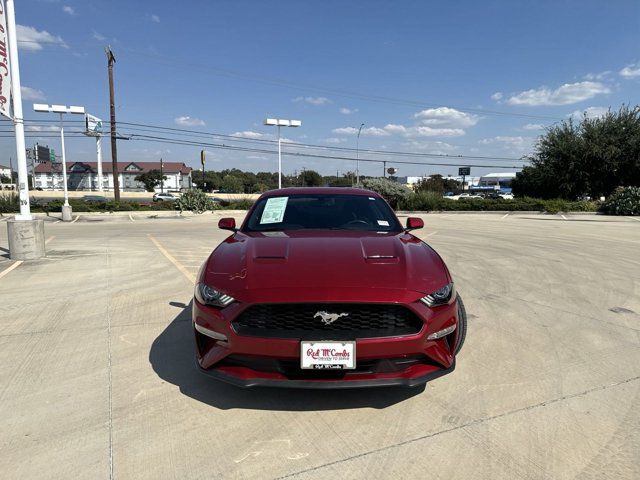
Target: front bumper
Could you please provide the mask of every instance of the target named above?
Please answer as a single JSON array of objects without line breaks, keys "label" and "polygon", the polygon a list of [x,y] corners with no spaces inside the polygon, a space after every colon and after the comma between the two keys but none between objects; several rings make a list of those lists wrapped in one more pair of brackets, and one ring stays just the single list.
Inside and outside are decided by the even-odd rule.
[{"label": "front bumper", "polygon": [[[197,364],[200,371],[210,377],[241,387],[261,386],[318,389],[358,388],[397,386],[414,387],[449,373],[455,369],[455,360],[453,350],[456,340],[457,328],[451,335],[435,340],[427,340],[428,335],[454,324],[458,324],[457,300],[448,305],[431,309],[418,302],[403,305],[418,315],[424,322],[423,328],[417,334],[405,336],[357,339],[356,360],[357,369],[326,372],[299,369],[301,339],[266,338],[238,335],[231,326],[231,320],[241,313],[248,305],[234,304],[222,310],[200,304],[194,299],[193,306],[193,317]],[[195,329],[195,324],[216,334],[217,338],[204,335]]]}]

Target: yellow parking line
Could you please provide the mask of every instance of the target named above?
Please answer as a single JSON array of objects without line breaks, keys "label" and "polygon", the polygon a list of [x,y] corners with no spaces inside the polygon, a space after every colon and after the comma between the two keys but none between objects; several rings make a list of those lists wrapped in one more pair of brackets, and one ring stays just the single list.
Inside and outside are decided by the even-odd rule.
[{"label": "yellow parking line", "polygon": [[179,271],[191,282],[195,284],[196,280],[195,275],[190,272],[179,262],[158,242],[152,235],[148,234],[149,239],[151,240],[158,249],[170,262],[174,264]]},{"label": "yellow parking line", "polygon": [[6,269],[1,272],[0,273],[0,278],[4,277],[6,275],[23,263],[23,261],[17,261],[14,263]]}]

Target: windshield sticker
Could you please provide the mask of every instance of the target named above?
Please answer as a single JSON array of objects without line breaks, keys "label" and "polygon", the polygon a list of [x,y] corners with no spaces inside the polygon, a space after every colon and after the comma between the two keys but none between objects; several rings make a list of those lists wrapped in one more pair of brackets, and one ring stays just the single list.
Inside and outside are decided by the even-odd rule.
[{"label": "windshield sticker", "polygon": [[288,197],[271,197],[273,198],[268,198],[263,212],[260,220],[260,224],[264,224],[281,223],[283,219],[287,204],[288,200]]},{"label": "windshield sticker", "polygon": [[389,222],[385,220],[378,220],[377,222],[379,226],[389,226]]},{"label": "windshield sticker", "polygon": [[373,197],[368,197],[369,200],[374,201],[375,201],[375,198]]}]

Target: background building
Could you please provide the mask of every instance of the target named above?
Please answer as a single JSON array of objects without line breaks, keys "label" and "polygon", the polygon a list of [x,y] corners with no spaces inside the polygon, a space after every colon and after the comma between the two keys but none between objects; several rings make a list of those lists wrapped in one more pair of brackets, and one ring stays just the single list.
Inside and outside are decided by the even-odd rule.
[{"label": "background building", "polygon": [[[98,186],[97,171],[97,162],[75,162],[67,164],[67,181],[69,190],[97,190]],[[136,191],[145,191],[143,183],[134,180],[137,175],[153,170],[160,170],[160,162],[118,162],[119,182],[121,190]],[[192,187],[191,168],[180,162],[163,162],[163,174],[167,177],[164,181],[164,191],[180,191]],[[35,166],[34,179],[35,188],[40,188],[44,190],[63,190],[62,165],[58,163],[53,163],[46,161]],[[103,162],[103,185],[105,190],[113,190],[113,171],[111,162]],[[160,185],[155,190],[160,191]]]}]

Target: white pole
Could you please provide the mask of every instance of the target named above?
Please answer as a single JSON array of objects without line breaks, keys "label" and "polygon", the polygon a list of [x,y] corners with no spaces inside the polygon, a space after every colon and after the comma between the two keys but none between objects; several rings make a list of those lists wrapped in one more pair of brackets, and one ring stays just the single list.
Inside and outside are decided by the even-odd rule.
[{"label": "white pole", "polygon": [[282,168],[281,149],[281,141],[280,130],[281,128],[279,124],[278,126],[278,188],[281,189],[282,187]]},{"label": "white pole", "polygon": [[103,181],[102,160],[101,143],[101,135],[97,135],[96,138],[97,165],[98,185],[98,189],[101,194],[104,190]]},{"label": "white pole", "polygon": [[60,131],[61,143],[63,179],[64,197],[64,205],[69,206],[68,200],[67,179],[67,173],[65,151],[64,135],[63,120],[63,115],[64,114],[60,113]]},{"label": "white pole", "polygon": [[22,107],[20,76],[17,42],[14,1],[12,0],[6,0],[7,28],[7,35],[9,46],[9,61],[12,80],[11,88],[13,99],[13,118],[15,129],[17,156],[18,183],[20,206],[20,214],[15,216],[15,220],[32,220],[30,209],[26,155],[26,148],[24,134],[24,123]]}]

